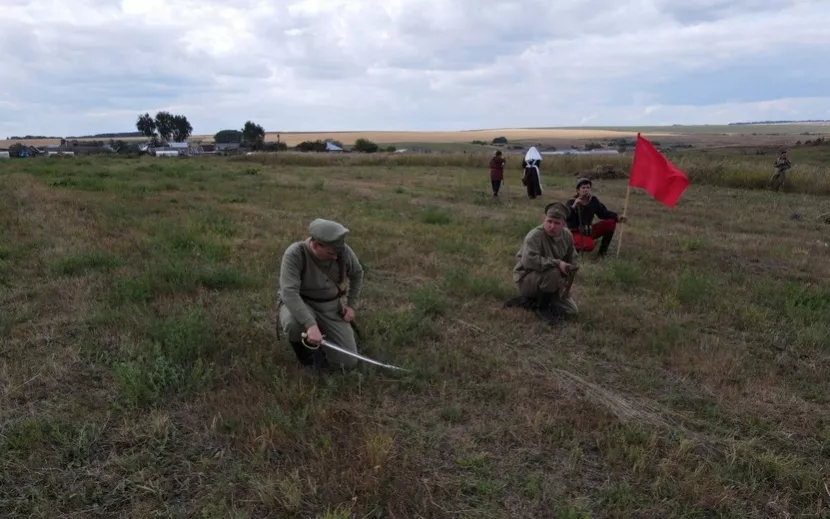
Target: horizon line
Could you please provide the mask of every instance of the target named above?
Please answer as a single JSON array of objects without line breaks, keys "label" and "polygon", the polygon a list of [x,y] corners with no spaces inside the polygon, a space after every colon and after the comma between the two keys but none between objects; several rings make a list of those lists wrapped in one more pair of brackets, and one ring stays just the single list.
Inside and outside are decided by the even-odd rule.
[{"label": "horizon line", "polygon": [[[341,130],[322,129],[318,130],[265,130],[265,134],[310,134],[333,133],[345,134],[366,133],[468,133],[502,131],[541,130],[577,130],[581,129],[588,130],[630,131],[636,133],[638,128],[671,128],[719,126],[757,126],[810,125],[821,126],[830,125],[830,120],[796,120],[794,121],[772,121],[717,123],[685,124],[674,123],[670,124],[640,125],[598,125],[538,126],[527,126],[482,128],[451,130],[391,130],[375,129]],[[84,136],[56,137],[32,137],[35,138],[90,138],[112,134],[139,133],[135,130],[130,131],[123,131],[99,132]],[[190,135],[214,135],[219,132],[227,130],[233,130],[242,131],[235,128],[227,128],[209,133],[199,133],[195,132]],[[32,132],[27,135],[36,135]],[[3,140],[15,140],[12,138]]]}]

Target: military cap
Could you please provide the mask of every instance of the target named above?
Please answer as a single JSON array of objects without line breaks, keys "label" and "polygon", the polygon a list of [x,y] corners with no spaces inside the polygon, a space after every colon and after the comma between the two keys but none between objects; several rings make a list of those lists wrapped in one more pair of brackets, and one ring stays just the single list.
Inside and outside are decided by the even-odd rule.
[{"label": "military cap", "polygon": [[589,178],[582,177],[577,180],[576,187],[577,191],[583,184],[587,184],[591,186],[592,186],[592,182]]},{"label": "military cap", "polygon": [[310,223],[309,228],[309,233],[312,238],[319,243],[341,249],[345,242],[346,237],[350,230],[338,223],[333,221],[320,218],[317,218]]},{"label": "military cap", "polygon": [[552,218],[567,219],[570,212],[569,208],[564,203],[558,202],[553,202],[545,206],[545,215]]}]

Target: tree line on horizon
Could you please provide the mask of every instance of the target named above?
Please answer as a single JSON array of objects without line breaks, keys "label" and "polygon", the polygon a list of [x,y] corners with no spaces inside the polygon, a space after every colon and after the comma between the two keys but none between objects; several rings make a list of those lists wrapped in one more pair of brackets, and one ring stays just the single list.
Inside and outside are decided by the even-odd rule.
[{"label": "tree line on horizon", "polygon": [[830,123],[830,120],[811,119],[807,120],[774,120],[758,121],[736,122],[728,123],[728,125],[752,125],[775,124],[792,124],[815,123]]}]

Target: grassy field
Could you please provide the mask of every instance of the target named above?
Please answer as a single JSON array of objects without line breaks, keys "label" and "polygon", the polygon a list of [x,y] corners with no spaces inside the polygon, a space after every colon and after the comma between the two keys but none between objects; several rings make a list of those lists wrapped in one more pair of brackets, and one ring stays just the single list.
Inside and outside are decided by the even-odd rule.
[{"label": "grassy field", "polygon": [[[510,272],[524,233],[540,222],[545,203],[572,195],[574,174],[608,162],[608,157],[556,157],[544,163],[544,199],[530,202],[523,194],[517,164],[511,163],[501,201],[490,200],[485,156],[256,156],[232,158],[38,159],[0,160],[0,517],[232,517],[415,518],[830,517],[830,414],[826,381],[830,376],[828,223],[830,184],[821,153],[806,159],[794,152],[791,193],[760,190],[770,172],[770,156],[677,155],[693,182],[675,211],[665,208],[637,189],[631,195],[620,255],[601,262],[586,256],[572,291],[581,311],[580,319],[551,328],[527,313],[501,307],[514,294]],[[318,376],[299,370],[289,346],[274,337],[276,282],[282,252],[316,216],[340,220],[352,230],[350,242],[366,268],[365,292],[356,314],[364,333],[363,353],[414,370],[403,375],[366,365],[351,373]],[[626,180],[600,180],[595,192],[611,209],[622,210]]]}]

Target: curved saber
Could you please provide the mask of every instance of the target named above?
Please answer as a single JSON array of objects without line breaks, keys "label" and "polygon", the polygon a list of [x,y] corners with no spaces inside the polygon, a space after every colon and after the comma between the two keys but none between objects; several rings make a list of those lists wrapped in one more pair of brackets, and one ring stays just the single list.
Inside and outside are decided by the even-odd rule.
[{"label": "curved saber", "polygon": [[[382,363],[357,353],[349,351],[323,338],[322,345],[337,351],[372,364],[387,368],[409,372],[410,370],[392,365]],[[307,333],[302,333],[302,341],[305,346],[311,349],[316,349],[320,346],[314,347],[306,342]]]}]

